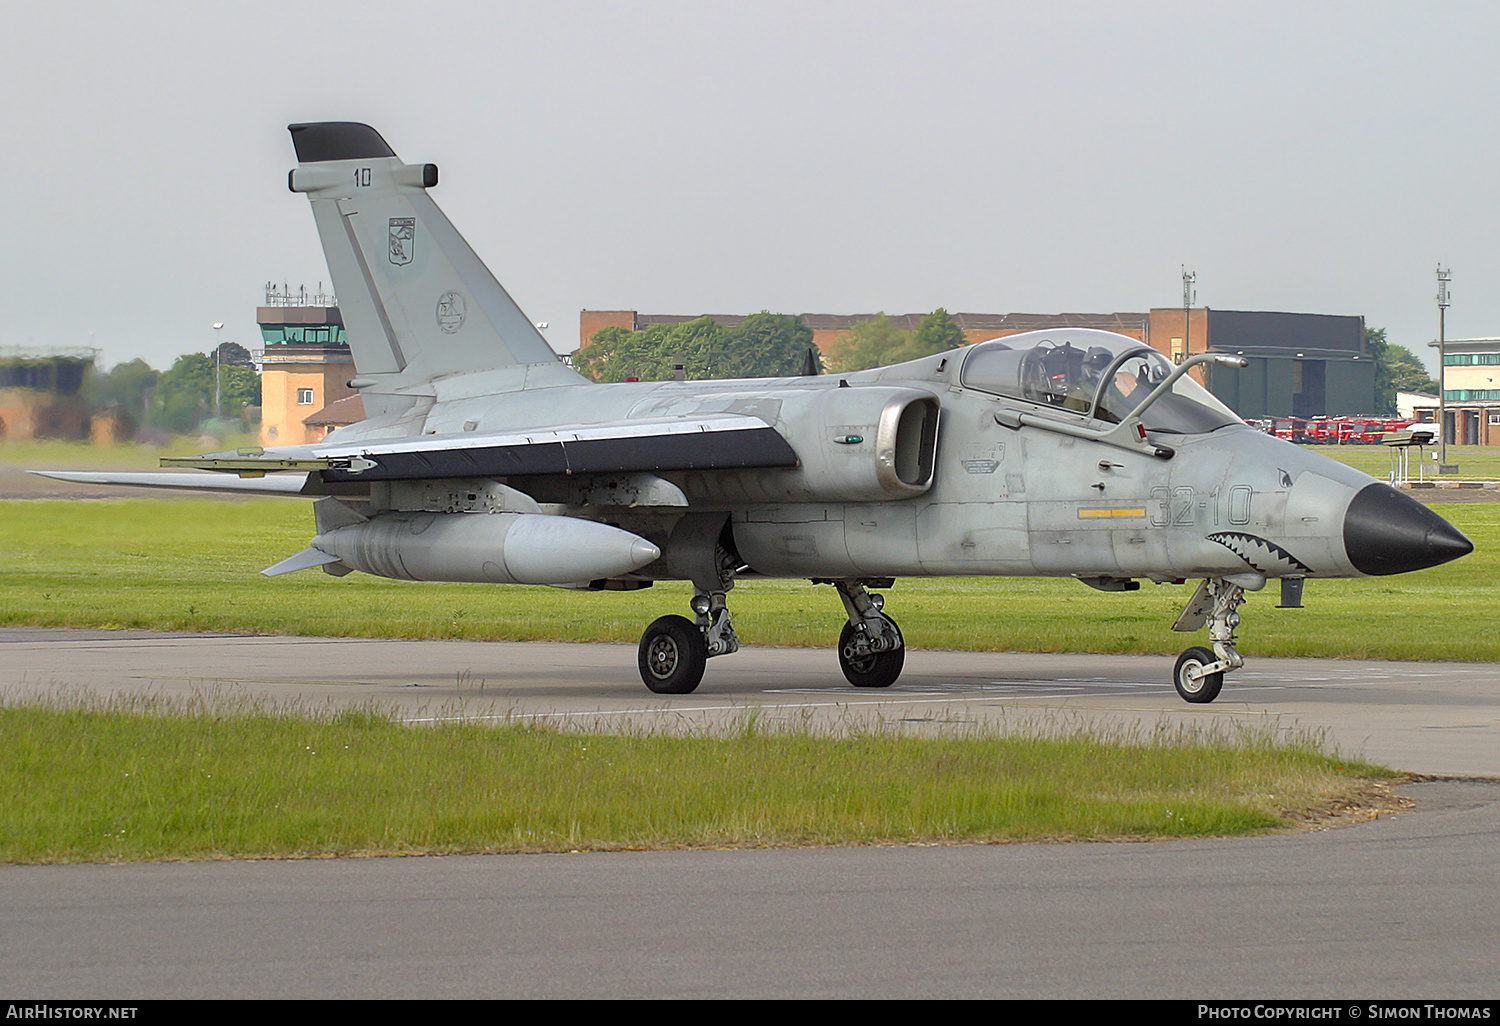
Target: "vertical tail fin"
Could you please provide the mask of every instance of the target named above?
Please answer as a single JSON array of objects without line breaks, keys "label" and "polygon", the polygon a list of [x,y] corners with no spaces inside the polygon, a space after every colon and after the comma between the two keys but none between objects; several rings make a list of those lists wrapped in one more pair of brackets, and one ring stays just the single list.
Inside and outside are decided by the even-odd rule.
[{"label": "vertical tail fin", "polygon": [[310,200],[362,387],[376,394],[405,390],[440,377],[516,366],[549,365],[558,378],[573,378],[533,325],[425,192],[437,182],[436,165],[404,165],[383,138],[369,125],[336,122],[289,125],[299,164],[289,175],[290,190],[306,194]]}]

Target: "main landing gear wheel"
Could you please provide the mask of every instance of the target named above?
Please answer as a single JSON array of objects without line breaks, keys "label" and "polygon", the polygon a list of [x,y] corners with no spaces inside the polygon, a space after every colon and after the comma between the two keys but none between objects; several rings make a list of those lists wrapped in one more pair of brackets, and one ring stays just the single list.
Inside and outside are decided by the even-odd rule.
[{"label": "main landing gear wheel", "polygon": [[696,624],[682,616],[668,614],[652,622],[643,633],[638,650],[638,664],[641,677],[648,689],[658,694],[687,694],[693,692],[701,681],[706,666],[707,648],[703,633]]},{"label": "main landing gear wheel", "polygon": [[1201,647],[1192,647],[1183,652],[1178,659],[1174,670],[1173,683],[1179,695],[1188,703],[1210,703],[1219,695],[1223,682],[1223,672],[1194,677],[1189,675],[1219,660],[1211,650]]},{"label": "main landing gear wheel", "polygon": [[[871,653],[862,656],[855,654],[853,644],[857,631],[853,625],[846,623],[841,632],[838,648],[840,666],[847,680],[856,687],[888,687],[896,681],[904,667],[904,644],[891,651]],[[900,632],[894,621],[888,621],[899,639]]]}]

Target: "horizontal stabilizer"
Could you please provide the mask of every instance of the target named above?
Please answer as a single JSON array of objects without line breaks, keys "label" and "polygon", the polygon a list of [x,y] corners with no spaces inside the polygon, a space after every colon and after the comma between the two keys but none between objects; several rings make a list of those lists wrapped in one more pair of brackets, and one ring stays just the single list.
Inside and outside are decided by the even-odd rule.
[{"label": "horizontal stabilizer", "polygon": [[209,473],[178,473],[146,472],[136,473],[53,471],[29,471],[48,478],[84,484],[264,494],[301,495],[306,482],[306,475],[241,478]]},{"label": "horizontal stabilizer", "polygon": [[262,570],[261,575],[272,577],[338,562],[340,557],[325,553],[315,548],[309,547],[296,554]]}]

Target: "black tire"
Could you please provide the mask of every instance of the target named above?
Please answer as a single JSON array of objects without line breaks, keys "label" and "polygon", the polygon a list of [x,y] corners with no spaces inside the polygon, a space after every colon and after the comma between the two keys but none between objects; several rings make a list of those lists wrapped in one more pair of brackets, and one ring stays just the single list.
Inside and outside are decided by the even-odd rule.
[{"label": "black tire", "polygon": [[1193,680],[1188,677],[1188,670],[1202,667],[1217,661],[1217,657],[1211,650],[1201,647],[1194,647],[1186,650],[1179,656],[1174,670],[1173,683],[1179,695],[1188,703],[1210,703],[1219,695],[1223,682],[1223,672],[1215,673]]},{"label": "black tire", "polygon": [[692,621],[676,614],[658,618],[648,626],[642,636],[638,652],[638,665],[641,678],[650,691],[660,694],[687,694],[693,692],[701,681],[706,666],[707,648],[702,632]]},{"label": "black tire", "polygon": [[[862,657],[852,658],[846,653],[856,633],[855,626],[846,623],[841,632],[838,649],[840,667],[849,683],[857,687],[877,688],[890,686],[897,680],[904,666],[905,645],[888,652],[873,653]],[[892,619],[891,625],[900,638],[899,628]]]}]

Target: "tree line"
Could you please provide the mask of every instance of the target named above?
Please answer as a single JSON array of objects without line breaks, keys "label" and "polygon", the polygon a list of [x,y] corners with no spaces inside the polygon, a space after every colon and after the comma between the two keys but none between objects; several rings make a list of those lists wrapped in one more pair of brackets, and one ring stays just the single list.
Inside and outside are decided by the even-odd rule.
[{"label": "tree line", "polygon": [[224,342],[212,352],[183,354],[165,371],[157,371],[140,358],[117,364],[109,372],[93,368],[85,378],[82,393],[91,409],[112,414],[120,427],[120,437],[133,437],[144,429],[180,434],[196,432],[206,420],[215,419],[215,355],[219,362],[219,406],[225,420],[239,420],[247,407],[261,405],[261,382],[248,349],[233,342]]},{"label": "tree line", "polygon": [[1373,329],[1366,328],[1365,333],[1366,352],[1373,359],[1375,368],[1375,414],[1381,416],[1395,416],[1397,412],[1397,392],[1407,392],[1436,396],[1439,386],[1415,352],[1405,346],[1388,342],[1385,328]]},{"label": "tree line", "polygon": [[677,359],[681,359],[686,379],[773,377],[800,375],[810,355],[817,373],[854,371],[906,361],[957,347],[965,342],[962,330],[946,311],[941,308],[923,318],[916,330],[903,330],[883,312],[856,325],[832,344],[824,355],[813,346],[813,332],[800,318],[766,311],[751,315],[736,327],[723,327],[707,316],[671,324],[658,324],[636,332],[620,326],[603,327],[574,357],[574,368],[595,381],[668,380],[674,376]]},{"label": "tree line", "polygon": [[[636,331],[616,326],[602,328],[574,357],[575,368],[594,381],[670,380],[681,357],[687,379],[774,377],[798,376],[811,353],[817,373],[844,373],[907,361],[965,345],[962,329],[942,307],[923,317],[917,328],[908,332],[883,312],[856,324],[821,355],[813,344],[813,331],[798,317],[762,311],[727,329],[708,316]],[[182,434],[197,431],[204,421],[215,418],[215,353],[220,361],[219,405],[226,420],[239,420],[247,407],[261,404],[261,382],[248,349],[227,341],[212,352],[181,354],[166,371],[157,371],[139,357],[106,370],[91,369],[84,379],[83,394],[92,409],[115,415],[126,438],[144,429]],[[1437,384],[1412,349],[1388,341],[1384,328],[1365,330],[1366,349],[1376,365],[1374,414],[1395,415],[1397,391],[1437,394]]]}]

